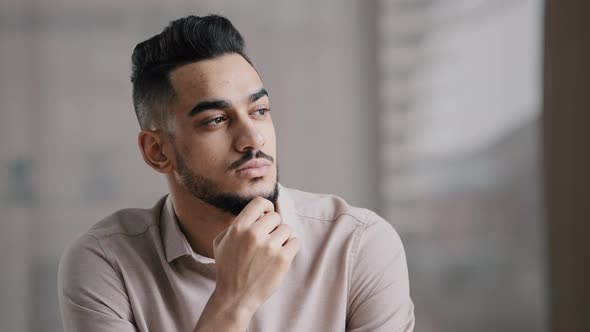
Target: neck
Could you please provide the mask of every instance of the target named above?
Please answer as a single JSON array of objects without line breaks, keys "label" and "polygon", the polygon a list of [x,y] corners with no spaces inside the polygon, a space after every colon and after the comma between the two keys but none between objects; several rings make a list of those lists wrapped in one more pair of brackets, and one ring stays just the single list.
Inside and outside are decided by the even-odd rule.
[{"label": "neck", "polygon": [[194,252],[206,257],[214,258],[213,243],[214,238],[228,228],[236,217],[220,210],[196,198],[181,188],[170,186],[170,195],[179,224],[180,228],[187,239]]}]

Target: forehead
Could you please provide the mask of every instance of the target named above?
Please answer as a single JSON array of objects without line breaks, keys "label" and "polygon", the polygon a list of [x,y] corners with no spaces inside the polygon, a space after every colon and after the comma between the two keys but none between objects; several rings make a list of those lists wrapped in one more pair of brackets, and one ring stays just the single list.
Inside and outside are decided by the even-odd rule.
[{"label": "forehead", "polygon": [[252,93],[262,88],[262,83],[258,74],[250,64],[241,56],[237,54],[228,54],[212,59],[204,60],[184,65],[174,70],[170,74],[170,81],[176,93],[178,103],[189,105],[202,100],[228,100],[237,103],[248,97]]}]

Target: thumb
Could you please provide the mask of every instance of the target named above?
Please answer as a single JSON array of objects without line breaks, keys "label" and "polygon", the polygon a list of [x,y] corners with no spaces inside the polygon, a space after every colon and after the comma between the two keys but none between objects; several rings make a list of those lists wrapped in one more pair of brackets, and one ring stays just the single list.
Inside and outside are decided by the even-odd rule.
[{"label": "thumb", "polygon": [[216,248],[217,248],[222,240],[225,236],[229,228],[230,227],[228,227],[214,238],[213,243],[213,247]]}]

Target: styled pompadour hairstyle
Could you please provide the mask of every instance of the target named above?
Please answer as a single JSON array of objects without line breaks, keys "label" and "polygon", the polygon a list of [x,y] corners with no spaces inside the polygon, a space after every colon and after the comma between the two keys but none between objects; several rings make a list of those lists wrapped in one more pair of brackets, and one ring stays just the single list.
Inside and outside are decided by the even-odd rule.
[{"label": "styled pompadour hairstyle", "polygon": [[152,129],[166,127],[166,105],[174,100],[175,92],[169,80],[170,72],[183,65],[197,61],[211,59],[227,54],[235,53],[240,55],[251,64],[244,50],[244,41],[240,33],[227,18],[216,15],[202,16],[189,16],[172,21],[161,33],[138,44],[135,48],[132,55],[132,68],[131,81],[133,85],[133,104],[141,129]]}]

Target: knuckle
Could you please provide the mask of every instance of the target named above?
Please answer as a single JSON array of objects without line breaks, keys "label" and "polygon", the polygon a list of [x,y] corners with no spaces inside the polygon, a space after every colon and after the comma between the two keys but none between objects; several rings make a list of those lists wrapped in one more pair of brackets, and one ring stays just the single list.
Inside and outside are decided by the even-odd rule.
[{"label": "knuckle", "polygon": [[259,241],[259,236],[257,232],[253,229],[251,228],[247,230],[244,235],[248,243],[253,245],[257,245]]},{"label": "knuckle", "polygon": [[264,198],[260,196],[256,196],[254,199],[255,202],[260,204],[265,202],[267,200],[265,199]]},{"label": "knuckle", "polygon": [[276,255],[276,250],[273,246],[268,243],[264,245],[263,249],[264,253],[270,256],[272,256]]},{"label": "knuckle", "polygon": [[297,238],[293,238],[289,240],[294,242],[294,250],[296,253],[300,251],[301,247],[301,241]]},{"label": "knuckle", "polygon": [[234,239],[235,238],[240,234],[241,230],[239,227],[230,227],[228,230],[226,235],[230,238]]},{"label": "knuckle", "polygon": [[270,212],[267,214],[270,221],[275,225],[279,225],[281,220],[281,218],[279,214],[275,212]]},{"label": "knuckle", "polygon": [[273,216],[272,212],[266,212],[261,216],[260,220],[264,220],[266,224],[267,223],[270,222],[270,223],[274,223],[276,219],[277,218]]},{"label": "knuckle", "polygon": [[278,257],[279,261],[283,263],[287,263],[289,262],[291,258],[289,252],[286,250],[281,250],[278,255]]},{"label": "knuckle", "polygon": [[289,225],[285,224],[280,224],[277,228],[281,233],[288,236],[292,234],[293,233],[293,229]]}]

